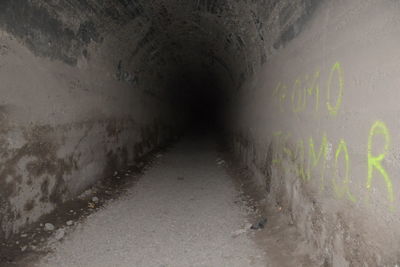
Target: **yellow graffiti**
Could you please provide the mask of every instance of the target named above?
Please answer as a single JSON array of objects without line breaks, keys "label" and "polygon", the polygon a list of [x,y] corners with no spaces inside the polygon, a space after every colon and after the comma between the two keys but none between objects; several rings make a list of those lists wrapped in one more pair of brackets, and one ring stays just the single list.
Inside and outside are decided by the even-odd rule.
[{"label": "yellow graffiti", "polygon": [[284,146],[283,150],[287,155],[287,156],[291,158],[292,156],[293,158],[293,153],[289,148],[285,147]]},{"label": "yellow graffiti", "polygon": [[284,85],[282,85],[281,88],[283,92],[282,93],[279,97],[280,105],[280,111],[283,112],[284,110],[284,104],[286,100],[287,87]]},{"label": "yellow graffiti", "polygon": [[279,101],[279,108],[282,113],[284,110],[284,106],[286,99],[287,88],[286,85],[279,82],[278,84],[273,91],[272,96],[277,97]]},{"label": "yellow graffiti", "polygon": [[284,133],[280,131],[278,131],[273,133],[274,138],[276,138],[276,142],[279,148],[280,146],[281,150],[281,153],[274,153],[272,161],[273,164],[277,164],[281,163],[284,155],[285,155],[290,158],[293,158],[294,154],[292,150],[288,147],[287,146],[287,139],[292,135],[289,133]]},{"label": "yellow graffiti", "polygon": [[[352,202],[356,202],[356,198],[350,193],[349,185],[350,179],[349,175],[350,169],[350,163],[347,145],[345,141],[341,139],[335,154],[335,176],[332,180],[333,187],[335,192],[338,197],[338,198],[342,198],[345,193]],[[342,152],[344,155],[345,169],[344,176],[341,182],[341,186],[335,181],[340,177],[339,173],[339,170],[338,165],[339,157]]]},{"label": "yellow graffiti", "polygon": [[302,92],[301,84],[301,80],[297,79],[296,80],[294,83],[291,98],[291,100],[293,112],[297,113],[298,112],[304,109],[306,105],[306,94]]},{"label": "yellow graffiti", "polygon": [[318,112],[319,106],[319,84],[318,82],[320,77],[320,73],[321,72],[317,71],[316,72],[314,75],[314,79],[313,81],[307,89],[306,87],[306,91],[309,96],[315,95],[315,111]]},{"label": "yellow graffiti", "polygon": [[321,190],[325,189],[324,188],[324,179],[326,164],[327,154],[328,150],[328,146],[326,134],[324,134],[322,138],[321,144],[319,148],[318,154],[316,154],[314,142],[312,136],[309,140],[309,152],[308,163],[307,176],[307,180],[310,180],[312,170],[319,165],[321,158],[323,159],[322,164],[321,175],[320,180],[321,178]]},{"label": "yellow graffiti", "polygon": [[[333,66],[331,70],[327,84],[327,108],[330,114],[332,115],[336,115],[340,107],[342,102],[343,92],[344,87],[343,70],[339,62],[336,62]],[[337,73],[339,89],[338,95],[335,106],[332,106],[330,102],[331,102],[331,88],[333,76],[336,72]]]},{"label": "yellow graffiti", "polygon": [[[295,163],[294,170],[296,176],[305,181],[310,181],[319,171],[320,179],[320,188],[322,192],[326,186],[325,181],[329,165],[332,166],[332,177],[330,185],[335,196],[340,199],[346,198],[355,203],[360,199],[351,192],[351,181],[352,181],[350,156],[348,146],[345,140],[341,138],[338,143],[334,155],[334,159],[328,158],[329,148],[329,144],[326,132],[321,135],[319,145],[315,143],[315,137],[308,138],[308,154],[306,154],[306,143],[303,139],[299,139],[292,150],[287,142],[291,133],[275,132],[274,136],[280,149],[276,151],[273,156],[276,163],[281,163],[285,156],[290,157],[291,162]],[[371,191],[373,180],[379,174],[386,187],[387,194],[390,210],[394,211],[394,205],[395,197],[393,184],[388,172],[385,168],[383,163],[389,152],[391,145],[391,137],[388,128],[384,122],[378,120],[374,122],[370,129],[368,138],[367,149],[367,177],[366,184],[367,192]],[[379,152],[375,151],[378,145],[377,138],[383,142],[383,146]],[[366,196],[368,201],[369,194]]]},{"label": "yellow graffiti", "polygon": [[273,95],[272,93],[273,96],[277,96],[279,92],[280,86],[281,88],[281,84],[280,81],[273,91]]},{"label": "yellow graffiti", "polygon": [[288,133],[284,135],[283,136],[281,140],[280,139],[280,144],[283,148],[283,152],[289,157],[291,158],[293,156],[293,152],[286,146],[287,140],[291,135],[292,134]]},{"label": "yellow graffiti", "polygon": [[[382,165],[382,162],[386,156],[389,150],[391,140],[388,129],[384,122],[380,121],[376,121],[371,128],[369,133],[368,144],[368,173],[366,187],[370,191],[372,184],[373,173],[374,169],[380,173],[384,180],[387,188],[388,193],[387,197],[391,204],[394,200],[393,187],[392,182],[387,172]],[[372,151],[373,139],[376,135],[381,135],[384,137],[385,141],[384,149],[382,153],[376,156],[372,155]]]},{"label": "yellow graffiti", "polygon": [[[319,111],[320,99],[320,82],[321,72],[317,69],[313,75],[306,74],[303,79],[298,78],[293,83],[292,91],[290,95],[288,95],[288,88],[282,83],[280,81],[273,91],[272,95],[278,100],[281,112],[285,110],[285,104],[287,103],[293,107],[291,109],[295,114],[305,110],[312,103],[311,97],[314,97],[314,105],[313,109],[317,112]],[[336,62],[332,67],[326,83],[326,103],[327,111],[332,115],[336,115],[341,106],[344,92],[344,72],[340,63]],[[337,76],[338,90],[336,100],[336,103],[332,96],[332,87],[335,81]]]}]

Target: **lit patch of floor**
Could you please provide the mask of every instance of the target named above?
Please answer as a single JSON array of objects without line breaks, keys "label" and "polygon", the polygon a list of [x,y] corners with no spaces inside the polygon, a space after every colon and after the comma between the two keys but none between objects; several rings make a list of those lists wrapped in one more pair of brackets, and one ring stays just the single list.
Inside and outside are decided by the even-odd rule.
[{"label": "lit patch of floor", "polygon": [[62,242],[56,245],[54,252],[43,259],[37,266],[98,266],[175,267],[202,266],[206,267],[228,266],[232,267],[255,266],[267,266],[264,251],[258,247],[249,235],[240,231],[248,222],[246,209],[241,201],[238,201],[238,193],[231,179],[217,159],[217,153],[212,142],[208,140],[191,140],[187,139],[178,144],[169,152],[159,158],[157,163],[145,173],[136,186],[132,187],[125,196],[108,204],[104,209],[93,214]]}]

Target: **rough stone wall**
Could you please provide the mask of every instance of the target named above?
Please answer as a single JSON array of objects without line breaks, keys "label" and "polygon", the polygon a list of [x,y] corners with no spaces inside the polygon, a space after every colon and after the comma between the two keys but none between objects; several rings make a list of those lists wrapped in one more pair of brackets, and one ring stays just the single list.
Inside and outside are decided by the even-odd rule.
[{"label": "rough stone wall", "polygon": [[192,0],[160,0],[154,1],[112,0],[76,0],[72,1],[40,0],[2,0],[0,4],[0,81],[2,125],[0,132],[0,215],[2,235],[14,231],[54,208],[59,202],[74,196],[97,179],[149,150],[173,134],[178,122],[170,118],[165,85],[181,71],[192,65],[194,69],[205,68],[224,78],[231,107],[228,125],[232,126],[232,138],[235,151],[254,173],[258,183],[264,187],[269,200],[282,208],[320,254],[318,260],[326,266],[360,266],[393,265],[398,262],[399,218],[397,204],[399,197],[397,135],[398,55],[398,3],[391,1],[356,0],[352,1],[276,0]]},{"label": "rough stone wall", "polygon": [[[289,8],[272,8],[280,11],[260,19],[267,28],[264,65],[256,69],[255,74],[247,77],[232,106],[233,120],[236,126],[233,136],[234,150],[253,172],[259,185],[264,188],[269,202],[282,210],[319,253],[318,259],[323,266],[397,266],[400,261],[399,248],[400,232],[399,197],[400,181],[398,122],[399,70],[398,66],[399,18],[400,4],[394,1],[321,1],[317,6],[292,2]],[[276,5],[284,3],[280,0]]]},{"label": "rough stone wall", "polygon": [[[74,196],[98,179],[107,175],[114,169],[131,162],[136,157],[150,150],[175,134],[180,127],[179,118],[173,119],[165,86],[182,71],[192,66],[193,70],[206,69],[221,77],[229,85],[243,83],[247,71],[253,68],[246,63],[245,42],[246,28],[238,27],[240,10],[247,7],[250,2],[206,1],[188,1],[78,0],[68,1],[46,0],[4,0],[0,4],[0,73],[2,102],[1,111],[2,115],[0,172],[0,215],[1,237],[6,236],[55,208],[57,204]],[[243,25],[251,23],[252,18],[244,16]]]},{"label": "rough stone wall", "polygon": [[140,47],[136,50],[137,55],[129,57],[141,41],[144,48],[147,44],[142,39],[150,25],[140,5],[119,1],[105,1],[101,4],[97,1],[6,1],[0,2],[0,67],[1,119],[0,142],[0,238],[5,237],[54,209],[60,203],[75,196],[99,179],[111,175],[118,168],[135,163],[135,159],[176,135],[175,122],[170,119],[168,103],[160,96],[149,93],[149,88],[158,87],[157,80],[152,79],[158,72],[140,74],[144,61]]}]

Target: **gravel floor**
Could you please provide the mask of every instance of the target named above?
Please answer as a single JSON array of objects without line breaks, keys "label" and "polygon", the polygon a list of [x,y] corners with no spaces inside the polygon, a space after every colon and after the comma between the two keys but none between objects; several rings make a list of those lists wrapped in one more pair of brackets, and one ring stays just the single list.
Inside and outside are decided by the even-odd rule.
[{"label": "gravel floor", "polygon": [[233,237],[232,233],[242,229],[247,222],[246,209],[238,199],[238,194],[231,179],[217,162],[217,155],[213,142],[201,139],[187,139],[178,144],[166,154],[159,158],[154,166],[146,172],[137,184],[123,197],[110,203],[103,209],[93,214],[65,238],[63,242],[57,244],[53,253],[42,259],[38,266],[97,266],[178,267],[198,266],[211,267],[230,266],[228,267],[266,266],[264,254],[246,233]]}]

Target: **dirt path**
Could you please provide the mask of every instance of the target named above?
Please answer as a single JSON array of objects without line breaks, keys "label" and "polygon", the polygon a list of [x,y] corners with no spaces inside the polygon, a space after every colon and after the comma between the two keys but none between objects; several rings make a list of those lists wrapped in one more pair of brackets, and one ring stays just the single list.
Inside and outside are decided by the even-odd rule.
[{"label": "dirt path", "polygon": [[110,203],[103,209],[93,214],[73,232],[66,237],[64,241],[56,245],[55,252],[44,258],[37,266],[124,266],[151,267],[226,266],[267,266],[264,253],[252,240],[248,234],[243,233],[233,238],[233,233],[248,226],[247,209],[238,199],[238,193],[231,179],[222,166],[217,163],[217,154],[212,142],[205,140],[185,140],[159,159],[157,163],[145,173],[136,186],[132,187],[125,196]]}]

